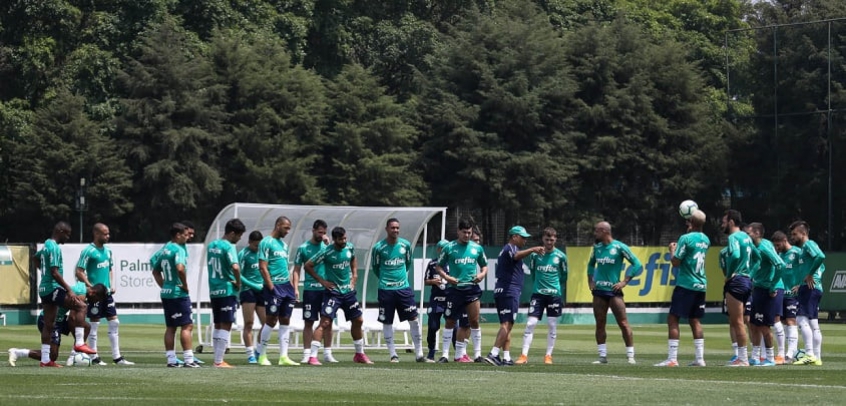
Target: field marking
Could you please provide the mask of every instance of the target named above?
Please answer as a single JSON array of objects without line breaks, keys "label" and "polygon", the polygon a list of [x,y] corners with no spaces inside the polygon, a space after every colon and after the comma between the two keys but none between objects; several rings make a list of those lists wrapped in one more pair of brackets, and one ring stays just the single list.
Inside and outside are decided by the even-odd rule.
[{"label": "field marking", "polygon": [[[164,398],[153,397],[121,396],[91,396],[87,395],[73,396],[65,396],[28,394],[26,395],[1,395],[0,399],[4,398],[9,399],[21,399],[38,400],[42,399],[57,400],[75,400],[98,401],[151,401],[174,400],[170,397]],[[192,398],[189,402],[196,403],[202,402],[209,403],[224,403],[235,402],[242,403],[249,401],[243,398],[219,399],[202,399]],[[368,399],[365,403],[372,404],[420,404],[420,400],[407,401],[390,399],[378,400]],[[299,400],[295,403],[302,404],[341,404],[358,403],[347,400]],[[271,399],[262,399],[260,403],[290,403],[290,401]],[[437,401],[433,402],[427,401],[428,404],[438,404]]]}]

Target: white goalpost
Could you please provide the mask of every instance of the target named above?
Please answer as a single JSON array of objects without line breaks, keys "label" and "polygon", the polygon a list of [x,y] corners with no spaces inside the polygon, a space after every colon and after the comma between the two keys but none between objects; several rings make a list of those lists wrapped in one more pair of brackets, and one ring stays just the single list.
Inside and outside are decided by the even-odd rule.
[{"label": "white goalpost", "polygon": [[[223,237],[225,223],[234,217],[239,219],[246,225],[246,233],[236,246],[239,251],[247,245],[247,235],[251,232],[257,230],[267,237],[273,229],[278,216],[287,216],[292,222],[291,231],[284,239],[289,248],[289,269],[294,270],[293,262],[297,248],[311,237],[312,226],[315,220],[322,219],[328,224],[328,231],[337,226],[345,227],[349,242],[354,243],[361,285],[359,296],[365,321],[363,326],[366,346],[381,345],[381,324],[376,321],[377,308],[367,309],[368,292],[371,264],[371,250],[375,243],[384,238],[386,220],[397,217],[401,224],[400,237],[408,240],[417,248],[422,235],[420,254],[415,256],[413,274],[409,276],[413,290],[420,294],[419,319],[424,315],[425,288],[424,284],[428,235],[427,225],[437,214],[441,214],[441,239],[445,236],[446,216],[446,207],[380,207],[285,205],[254,203],[232,203],[221,210],[210,226],[204,242],[202,265],[197,282],[196,327],[198,338],[197,353],[203,353],[203,347],[211,344],[211,325],[203,326],[203,316],[211,316],[208,286],[208,273],[205,268],[207,247],[213,241]],[[298,345],[303,324],[302,309],[298,306],[291,318],[292,334],[291,340],[292,346]],[[336,320],[333,348],[341,347],[341,334],[349,331],[346,321]],[[240,308],[236,312],[238,320],[233,327],[233,334],[239,334],[242,329],[257,326],[243,326]],[[245,348],[239,337],[231,341],[230,348]],[[397,348],[411,348],[407,340],[398,342]],[[405,333],[402,324],[394,323],[395,330]]]}]

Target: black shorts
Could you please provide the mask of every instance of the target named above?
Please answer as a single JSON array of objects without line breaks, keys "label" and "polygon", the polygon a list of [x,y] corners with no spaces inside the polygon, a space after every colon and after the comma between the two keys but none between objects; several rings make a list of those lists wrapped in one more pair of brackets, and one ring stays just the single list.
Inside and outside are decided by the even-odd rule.
[{"label": "black shorts", "polygon": [[705,300],[706,292],[690,290],[682,287],[676,286],[673,291],[671,304],[669,313],[681,318],[692,319],[700,319],[704,316],[705,310]]},{"label": "black shorts", "polygon": [[393,324],[394,314],[398,313],[400,322],[418,318],[418,311],[417,306],[414,300],[414,294],[411,287],[402,289],[396,290],[389,290],[379,289],[378,293],[379,313],[378,320],[385,324]]},{"label": "black shorts", "polygon": [[213,317],[213,323],[234,323],[236,319],[237,300],[235,296],[226,296],[228,297],[214,298],[210,298]]},{"label": "black shorts", "polygon": [[561,317],[563,305],[563,300],[561,296],[556,296],[534,293],[531,297],[528,312],[529,317],[535,317],[541,320],[545,309],[546,309],[546,313],[549,318],[556,318]]},{"label": "black shorts", "polygon": [[117,316],[113,295],[108,295],[106,299],[100,302],[88,303],[87,316],[90,319],[110,318],[111,317]]}]

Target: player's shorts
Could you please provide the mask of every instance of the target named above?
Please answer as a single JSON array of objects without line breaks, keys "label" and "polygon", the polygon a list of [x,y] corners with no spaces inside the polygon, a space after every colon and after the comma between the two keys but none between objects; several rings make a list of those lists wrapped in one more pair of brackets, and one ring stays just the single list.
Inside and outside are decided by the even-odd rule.
[{"label": "player's shorts", "polygon": [[822,295],[822,291],[815,289],[810,289],[807,285],[803,284],[798,288],[798,302],[799,306],[797,316],[805,316],[809,319],[818,319],[819,305]]},{"label": "player's shorts", "polygon": [[266,311],[266,315],[271,316],[277,316],[284,319],[290,317],[295,306],[296,298],[295,292],[293,287],[290,283],[276,284],[272,290],[263,287],[262,294]]},{"label": "player's shorts", "polygon": [[750,317],[752,313],[753,301],[753,296],[755,295],[750,295],[746,302],[745,301],[744,310],[744,316],[746,317]]},{"label": "player's shorts", "polygon": [[498,316],[500,323],[514,323],[514,319],[519,310],[519,297],[507,296],[495,296],[495,303]]},{"label": "player's shorts", "polygon": [[102,301],[93,303],[88,302],[87,317],[90,319],[110,318],[111,317],[117,316],[117,314],[113,296],[108,294],[106,299]]},{"label": "player's shorts", "polygon": [[739,301],[745,303],[751,295],[752,291],[752,282],[749,277],[741,275],[736,275],[727,281],[724,287],[724,291]]},{"label": "player's shorts", "polygon": [[213,323],[234,323],[236,319],[237,301],[236,296],[230,296],[210,299],[213,317]]},{"label": "player's shorts", "polygon": [[259,307],[264,307],[264,303],[261,291],[251,289],[247,289],[240,292],[239,297],[240,304],[251,303],[255,303]]},{"label": "player's shorts", "polygon": [[352,291],[342,294],[335,291],[325,291],[324,296],[324,300],[321,311],[321,315],[329,318],[334,319],[338,310],[342,309],[347,320],[355,319],[361,316],[362,312],[360,304],[356,296],[356,291],[352,289]]},{"label": "player's shorts", "polygon": [[[61,335],[70,335],[70,328],[69,323],[67,319],[57,323],[54,323],[53,330],[51,334],[51,343],[59,347],[61,344]],[[39,332],[42,332],[44,327],[44,322],[43,315],[39,315],[37,319],[37,327]]]},{"label": "player's shorts", "polygon": [[784,318],[796,319],[798,312],[798,298],[794,296],[786,296],[783,298],[782,311],[781,315]]},{"label": "player's shorts", "polygon": [[429,300],[429,307],[427,313],[430,315],[437,314],[439,318],[445,312],[447,300],[446,296],[431,296]]},{"label": "player's shorts", "polygon": [[528,313],[528,317],[535,317],[541,320],[545,309],[548,317],[553,318],[557,318],[561,316],[563,308],[563,300],[561,296],[547,295],[543,294],[533,293],[531,297]]},{"label": "player's shorts", "polygon": [[759,326],[773,326],[775,322],[775,317],[781,314],[783,303],[783,289],[777,289],[775,298],[770,296],[770,290],[767,288],[754,287],[753,292],[752,313],[750,317],[750,323]]},{"label": "player's shorts", "polygon": [[704,316],[705,310],[705,302],[706,292],[687,289],[676,285],[673,291],[669,313],[680,318],[691,319],[700,319]]},{"label": "player's shorts", "polygon": [[617,291],[609,290],[599,290],[595,289],[591,292],[594,298],[600,298],[608,300],[615,297],[624,297],[622,289]]},{"label": "player's shorts", "polygon": [[161,299],[163,306],[166,326],[171,327],[179,327],[193,324],[192,315],[191,297],[185,297],[183,298],[163,298]]},{"label": "player's shorts", "polygon": [[448,319],[455,320],[457,316],[460,317],[465,314],[466,305],[480,300],[482,292],[480,287],[477,285],[473,285],[466,289],[449,288],[447,295],[447,308],[444,313],[444,316]]},{"label": "player's shorts", "polygon": [[418,309],[414,299],[414,294],[411,288],[407,288],[396,290],[389,290],[379,289],[378,293],[379,313],[378,320],[384,324],[393,324],[395,312],[399,315],[399,322],[418,318]]},{"label": "player's shorts", "polygon": [[319,320],[320,312],[324,297],[325,290],[303,290],[302,303],[303,312],[302,316],[304,321],[315,321]]},{"label": "player's shorts", "polygon": [[52,304],[58,306],[63,306],[67,295],[67,291],[62,288],[55,288],[54,290],[47,294],[40,297],[43,304]]}]

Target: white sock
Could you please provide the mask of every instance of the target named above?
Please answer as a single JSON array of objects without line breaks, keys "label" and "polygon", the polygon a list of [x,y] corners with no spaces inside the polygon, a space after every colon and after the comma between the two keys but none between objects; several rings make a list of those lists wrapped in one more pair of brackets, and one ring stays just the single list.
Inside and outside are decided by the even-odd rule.
[{"label": "white sock", "polygon": [[814,355],[813,335],[813,331],[806,316],[797,316],[797,323],[800,330],[805,347],[806,354],[810,355]]},{"label": "white sock", "polygon": [[798,338],[799,334],[797,325],[788,325],[786,333],[787,345],[787,357],[793,358],[797,351],[798,345]]},{"label": "white sock", "polygon": [[422,333],[420,324],[417,318],[413,320],[409,320],[410,329],[411,331],[412,341],[414,346],[415,352],[417,358],[423,357],[422,340]]},{"label": "white sock", "polygon": [[737,342],[732,342],[732,349],[735,357],[737,357],[739,356],[738,349],[739,348]]},{"label": "white sock", "polygon": [[769,361],[774,361],[774,348],[772,347],[766,347],[765,349],[766,355],[766,359]]},{"label": "white sock", "polygon": [[245,351],[248,358],[250,357],[254,357],[255,355],[255,348],[252,346],[250,346],[245,348]]},{"label": "white sock", "polygon": [[[96,351],[98,350],[98,329],[100,322],[89,322],[90,328],[88,339],[88,344],[90,348]],[[96,354],[92,359],[97,357]]]},{"label": "white sock", "polygon": [[466,354],[466,350],[467,342],[463,340],[457,340],[455,346],[456,353],[455,356],[456,359],[462,358]]},{"label": "white sock", "polygon": [[355,350],[355,353],[363,353],[364,342],[363,339],[358,339],[360,340],[354,340],[353,342]]},{"label": "white sock", "polygon": [[534,331],[538,322],[538,317],[528,317],[526,327],[523,336],[523,341],[521,354],[527,356],[533,340]]},{"label": "white sock", "polygon": [[75,327],[74,329],[75,341],[75,346],[82,345],[84,344],[84,327]]},{"label": "white sock", "polygon": [[108,320],[108,336],[112,352],[112,359],[119,359],[122,357],[119,346],[119,319]]},{"label": "white sock", "polygon": [[474,347],[474,359],[481,357],[482,349],[482,337],[480,328],[475,329],[471,328],[470,333],[471,340]]},{"label": "white sock", "polygon": [[679,340],[677,339],[668,339],[668,360],[675,361],[677,361],[678,354]]},{"label": "white sock", "polygon": [[331,357],[332,355],[332,349],[330,348],[324,347],[324,357]]},{"label": "white sock", "polygon": [[755,360],[759,360],[760,359],[761,351],[761,347],[758,345],[753,345],[752,350],[751,356],[750,358]]},{"label": "white sock", "polygon": [[599,357],[607,357],[607,344],[598,344],[597,347],[598,347],[598,351]]},{"label": "white sock", "polygon": [[222,345],[222,359],[224,355],[225,357],[226,350],[229,346],[231,339],[231,331],[227,330],[221,330],[221,338],[223,342]]},{"label": "white sock", "polygon": [[50,362],[51,361],[50,356],[50,349],[51,345],[49,344],[42,344],[41,347],[41,363],[45,364]]},{"label": "white sock", "polygon": [[259,333],[259,342],[257,346],[258,352],[263,355],[266,355],[268,343],[274,327],[269,326],[268,324],[264,324],[261,329]]},{"label": "white sock", "polygon": [[311,356],[311,348],[309,347],[310,348],[305,348],[303,351],[303,360],[307,361]]},{"label": "white sock", "polygon": [[225,351],[225,345],[223,341],[224,330],[215,329],[212,333],[213,345],[214,363],[219,364],[223,362],[224,355]]},{"label": "white sock", "polygon": [[630,347],[626,347],[626,352],[627,358],[632,358],[635,356],[634,347],[632,346]]},{"label": "white sock", "polygon": [[785,331],[782,322],[778,322],[773,325],[774,329],[776,341],[776,344],[778,348],[778,356],[784,357],[785,353]]},{"label": "white sock", "polygon": [[29,349],[16,349],[14,352],[17,357],[20,358],[25,358],[29,356]]},{"label": "white sock", "polygon": [[738,346],[738,360],[742,362],[748,362],[748,350],[746,346]]},{"label": "white sock", "polygon": [[510,361],[511,360],[510,351],[504,350],[503,353],[503,360],[508,361]]},{"label": "white sock", "polygon": [[289,343],[290,337],[290,325],[280,325],[279,328],[280,355],[280,357],[284,356],[284,358],[288,356]]},{"label": "white sock", "polygon": [[394,341],[394,332],[392,324],[383,324],[383,337],[385,341],[386,346],[389,352],[389,357],[397,357],[395,342]]},{"label": "white sock", "polygon": [[311,356],[317,357],[320,347],[320,341],[318,340],[312,340],[311,345],[310,351],[313,355]]},{"label": "white sock", "polygon": [[491,355],[495,357],[499,356],[500,352],[500,348],[495,346],[493,348],[492,346],[491,352],[490,350]]},{"label": "white sock", "polygon": [[449,359],[451,344],[452,346],[453,329],[447,328],[443,328],[442,347],[442,357]]},{"label": "white sock", "polygon": [[705,342],[704,338],[702,339],[693,339],[695,351],[695,360],[700,361],[704,361],[704,342]]},{"label": "white sock", "polygon": [[168,350],[167,352],[166,350],[167,363],[170,364],[176,364],[177,362],[177,358],[175,352],[175,350]]},{"label": "white sock", "polygon": [[548,320],[548,331],[547,342],[546,355],[552,355],[552,354],[557,336],[557,325],[558,321],[557,317],[549,317]]},{"label": "white sock", "polygon": [[821,332],[818,319],[810,319],[809,323],[812,330],[813,340],[813,354],[817,359],[821,359],[821,347],[823,338]]},{"label": "white sock", "polygon": [[184,350],[183,353],[183,357],[184,363],[188,364],[194,362],[193,350],[188,349],[190,350]]}]

